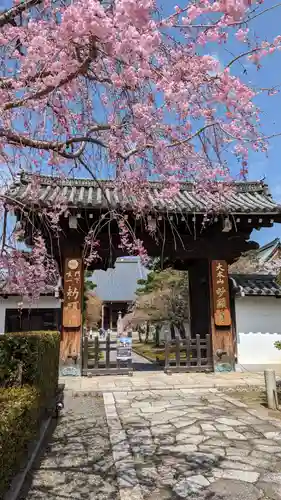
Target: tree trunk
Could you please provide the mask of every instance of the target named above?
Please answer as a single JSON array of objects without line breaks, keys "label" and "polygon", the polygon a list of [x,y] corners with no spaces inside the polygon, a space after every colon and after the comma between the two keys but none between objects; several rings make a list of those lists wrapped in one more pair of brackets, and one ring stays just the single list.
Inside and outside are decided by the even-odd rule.
[{"label": "tree trunk", "polygon": [[149,335],[150,327],[149,329],[149,324],[147,321],[146,325],[146,329],[145,342],[147,344],[149,339]]},{"label": "tree trunk", "polygon": [[171,339],[174,340],[175,340],[175,330],[174,325],[172,322],[170,326],[171,335]]},{"label": "tree trunk", "polygon": [[179,327],[178,327],[181,339],[184,340],[186,339],[186,334],[183,322],[182,321],[179,325]]},{"label": "tree trunk", "polygon": [[138,331],[138,335],[140,344],[141,343],[143,343],[142,333],[141,328],[139,325],[137,329]]},{"label": "tree trunk", "polygon": [[156,347],[160,347],[160,325],[156,325],[155,336],[155,345]]}]

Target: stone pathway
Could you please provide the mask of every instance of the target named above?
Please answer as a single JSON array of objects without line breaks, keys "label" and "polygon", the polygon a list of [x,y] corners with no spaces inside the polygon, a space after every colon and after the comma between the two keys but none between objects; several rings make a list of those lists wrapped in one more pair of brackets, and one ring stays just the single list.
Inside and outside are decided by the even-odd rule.
[{"label": "stone pathway", "polygon": [[281,500],[281,421],[269,419],[266,411],[250,409],[244,404],[214,389],[184,389],[176,390],[140,391],[105,393],[104,400],[121,500],[176,500],[193,498],[201,500]]},{"label": "stone pathway", "polygon": [[[154,384],[151,377],[131,377],[140,383],[127,391],[127,378],[117,377],[112,391],[107,388],[98,394],[91,388],[105,383],[108,378],[85,379],[84,390],[75,390],[70,381],[66,388],[65,410],[41,461],[32,473],[30,490],[27,485],[19,500],[178,500],[186,499],[207,500],[281,500],[281,420],[271,418],[265,409],[254,409],[214,387],[204,387],[208,376],[192,375],[192,383],[197,380],[197,387],[184,387],[190,379],[189,375],[166,377],[167,383],[159,388],[159,374],[154,376]],[[231,378],[219,376],[219,380],[230,381],[229,388],[236,386],[243,380],[249,380],[242,387],[247,387],[250,379],[241,379],[240,374],[232,374]],[[217,376],[211,375],[212,384],[216,383]],[[254,375],[261,385],[262,377]],[[149,387],[143,384],[149,380]]]},{"label": "stone pathway", "polygon": [[182,373],[169,376],[162,371],[140,371],[142,372],[135,371],[132,377],[111,375],[98,377],[61,377],[60,382],[66,384],[67,389],[74,392],[79,391],[99,391],[103,392],[122,391],[147,390],[179,389],[184,388],[197,388],[195,387],[208,388],[222,387],[233,388],[238,387],[246,389],[253,386],[264,386],[264,377],[263,373],[252,373],[248,372],[242,373],[237,372],[227,373]]},{"label": "stone pathway", "polygon": [[38,463],[28,479],[18,500],[120,500],[116,478],[116,472],[113,459],[102,395],[92,395],[86,396],[82,394],[76,397],[69,396],[66,392],[65,403],[65,409],[59,422],[42,458]]}]

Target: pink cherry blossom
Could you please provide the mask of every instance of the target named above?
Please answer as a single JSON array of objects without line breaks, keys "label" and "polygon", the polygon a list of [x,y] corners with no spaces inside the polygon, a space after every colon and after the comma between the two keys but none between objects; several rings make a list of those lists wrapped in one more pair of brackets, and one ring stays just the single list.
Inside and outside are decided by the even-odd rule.
[{"label": "pink cherry blossom", "polygon": [[247,40],[247,36],[249,32],[249,29],[239,29],[236,33],[236,38],[241,42],[246,42]]},{"label": "pink cherry blossom", "polygon": [[37,235],[34,239],[34,246],[31,252],[24,253],[18,250],[8,251],[2,254],[0,258],[0,265],[2,273],[1,278],[5,284],[2,290],[4,292],[13,293],[22,297],[27,297],[31,302],[39,299],[40,294],[52,291],[57,284],[59,276],[57,268],[53,260],[47,253],[44,241],[41,235]]},{"label": "pink cherry blossom", "polygon": [[[261,114],[254,101],[260,90],[252,87],[239,63],[245,59],[259,68],[264,58],[281,49],[281,34],[265,41],[255,34],[251,19],[266,14],[266,3],[243,0],[196,0],[170,6],[170,13],[164,18],[160,3],[153,0],[119,0],[102,2],[98,0],[74,0],[70,2],[25,0],[18,2],[8,0],[0,12],[0,139],[1,182],[0,211],[3,215],[13,201],[5,199],[4,189],[22,169],[35,174],[50,173],[59,176],[86,176],[94,179],[114,175],[116,187],[124,197],[131,196],[135,199],[135,214],[138,218],[148,210],[148,180],[161,180],[163,187],[158,200],[174,200],[182,181],[193,180],[195,190],[205,194],[218,180],[231,180],[226,162],[232,152],[238,165],[236,175],[245,179],[250,151],[266,151],[267,142],[262,133]],[[42,288],[41,277],[46,278],[41,268],[51,257],[40,238],[27,259],[18,249],[16,234],[3,244],[1,262],[10,287],[17,287],[21,294],[38,294]],[[136,239],[126,220],[109,208],[118,222],[121,247],[127,252],[147,258],[142,242]],[[53,206],[39,214],[59,239],[61,214],[67,209],[65,199],[54,199]],[[84,255],[86,264],[99,264],[99,236],[96,228],[90,228],[85,243]],[[232,36],[248,45],[230,57],[225,66],[213,55],[218,44],[224,44],[227,50]],[[39,181],[36,174],[29,193],[31,203],[35,206],[40,196]],[[222,198],[221,187],[217,189],[216,207]],[[280,15],[277,2],[273,2],[276,13]],[[274,95],[275,88],[267,90],[268,95]],[[31,284],[32,272],[35,276],[33,288]]]}]

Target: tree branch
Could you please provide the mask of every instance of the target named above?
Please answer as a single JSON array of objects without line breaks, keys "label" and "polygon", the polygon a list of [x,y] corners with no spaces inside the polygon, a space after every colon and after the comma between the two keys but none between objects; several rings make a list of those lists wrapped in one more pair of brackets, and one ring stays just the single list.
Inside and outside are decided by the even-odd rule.
[{"label": "tree branch", "polygon": [[2,109],[5,111],[14,108],[19,107],[31,100],[37,100],[42,98],[49,94],[56,89],[68,83],[74,79],[80,74],[85,74],[89,66],[93,59],[92,57],[88,56],[81,65],[75,72],[71,73],[66,77],[60,81],[58,85],[50,85],[32,95],[16,101],[11,101],[5,104]]},{"label": "tree branch", "polygon": [[11,24],[12,21],[19,15],[26,10],[41,3],[43,1],[41,0],[25,0],[9,9],[4,11],[5,12],[0,13],[0,27],[2,27],[7,24]]},{"label": "tree branch", "polygon": [[193,139],[198,136],[205,130],[211,127],[213,127],[217,125],[217,122],[213,122],[211,123],[206,125],[202,127],[193,134],[187,138],[182,140],[180,140],[168,145],[167,147],[169,148],[173,147],[189,142]]},{"label": "tree branch", "polygon": [[3,229],[2,241],[1,250],[1,254],[2,256],[5,247],[7,231],[7,217],[8,211],[6,205],[4,211]]},{"label": "tree branch", "polygon": [[[5,137],[10,144],[48,151],[54,151],[67,158],[76,158],[83,152],[86,143],[90,143],[98,145],[105,148],[108,146],[99,139],[91,137],[91,133],[102,131],[109,130],[110,126],[106,124],[102,125],[98,125],[92,126],[86,136],[77,137],[73,137],[65,141],[49,141],[37,139],[32,139],[28,137],[18,133],[11,130],[6,130],[0,127],[0,137]],[[72,153],[68,153],[64,150],[70,146],[79,143],[84,143],[76,152]]]},{"label": "tree branch", "polygon": [[240,137],[236,137],[232,134],[224,129],[222,125],[218,123],[217,124],[218,126],[223,133],[227,135],[234,140],[238,140],[242,141],[246,143],[250,143],[252,142],[257,143],[260,141],[266,141],[281,136],[281,132],[279,132],[266,136],[262,136],[252,139],[246,139],[248,138],[243,139]]},{"label": "tree branch", "polygon": [[[225,28],[239,26],[247,24],[253,20],[268,12],[280,7],[281,7],[281,3],[272,6],[261,11],[254,15],[250,15],[246,18],[241,20],[229,23],[224,26]],[[211,29],[216,28],[218,24],[221,20],[221,18],[218,18],[220,19],[212,24],[177,24],[173,25],[173,27],[183,29],[191,29],[191,28],[208,30]],[[176,15],[175,13],[174,16]]]},{"label": "tree branch", "polygon": [[237,61],[243,57],[262,50],[260,47],[258,48],[252,49],[243,53],[240,54],[233,59],[227,64],[226,68],[228,68]]}]

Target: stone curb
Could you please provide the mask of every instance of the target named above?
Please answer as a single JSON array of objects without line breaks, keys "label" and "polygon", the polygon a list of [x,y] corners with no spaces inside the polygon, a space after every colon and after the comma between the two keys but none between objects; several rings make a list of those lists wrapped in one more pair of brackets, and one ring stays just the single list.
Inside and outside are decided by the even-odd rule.
[{"label": "stone curb", "polygon": [[109,433],[110,440],[112,448],[112,453],[117,475],[117,479],[119,490],[120,500],[143,500],[143,496],[141,490],[134,465],[134,461],[127,438],[126,433],[123,429],[116,409],[115,400],[112,392],[107,392],[103,396],[105,411]]},{"label": "stone curb", "polygon": [[95,393],[105,394],[119,392],[135,392],[171,390],[195,390],[207,391],[211,389],[215,389],[219,391],[232,393],[236,391],[241,392],[245,392],[253,389],[253,387],[257,390],[264,389],[263,384],[254,386],[250,385],[237,385],[229,386],[217,384],[212,384],[200,385],[196,384],[186,385],[180,385],[176,384],[175,386],[157,386],[157,385],[149,387],[150,386],[135,386],[129,387],[125,386],[123,387],[97,388],[65,388],[66,392],[72,393],[72,395],[84,393]]},{"label": "stone curb", "polygon": [[24,484],[26,477],[28,473],[32,467],[37,457],[45,437],[47,432],[49,428],[53,417],[51,415],[48,419],[43,422],[40,428],[39,434],[39,438],[35,445],[27,464],[23,471],[17,474],[12,481],[11,486],[4,496],[3,500],[20,500],[19,495],[22,488]]}]

